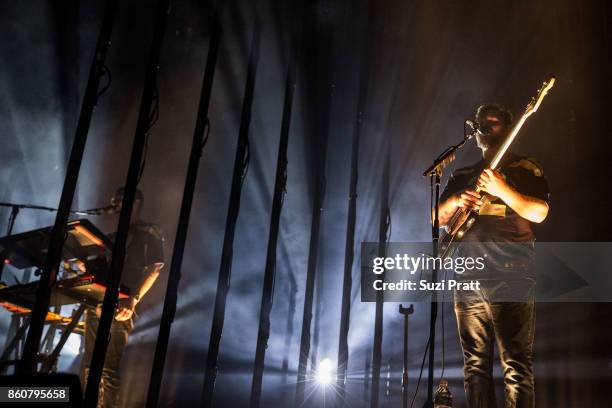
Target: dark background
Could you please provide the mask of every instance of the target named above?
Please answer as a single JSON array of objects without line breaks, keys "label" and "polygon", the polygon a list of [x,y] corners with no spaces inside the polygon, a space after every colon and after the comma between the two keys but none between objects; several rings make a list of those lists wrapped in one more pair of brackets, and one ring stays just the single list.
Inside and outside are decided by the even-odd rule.
[{"label": "dark background", "polygon": [[[307,37],[301,55],[289,146],[288,185],[281,219],[274,304],[263,391],[263,406],[291,406],[294,394],[315,174],[324,141],[328,140],[325,195],[320,240],[312,352],[316,359],[337,357],[351,147],[360,88],[365,96],[360,154],[356,243],[377,240],[384,138],[391,140],[391,241],[421,241],[429,239],[429,181],[419,175],[442,149],[462,138],[462,123],[481,102],[502,102],[518,116],[549,72],[557,74],[557,85],[521,131],[513,150],[539,159],[551,188],[551,209],[548,219],[537,227],[539,241],[610,241],[610,94],[612,86],[610,47],[610,8],[606,0],[490,1],[312,1],[298,17],[299,2],[263,0],[256,3],[264,26],[250,133],[251,160],[243,191],[215,397],[216,406],[243,406],[249,397],[279,135],[290,33],[297,20],[306,24]],[[102,13],[102,1],[6,1],[0,16],[0,201],[57,206],[65,169]],[[223,1],[223,36],[210,110],[210,139],[202,157],[175,320],[161,394],[162,406],[182,406],[199,401],[208,341],[253,22],[253,1]],[[206,1],[173,1],[159,72],[160,117],[152,132],[141,187],[146,196],[144,219],[160,224],[166,235],[165,256],[170,259],[208,44],[211,7]],[[142,89],[156,1],[122,0],[107,62],[113,83],[96,108],[73,209],[106,205],[112,191],[124,182]],[[547,407],[600,406],[608,401],[612,365],[610,304],[538,304],[535,354],[537,405]],[[142,406],[145,397],[167,276],[167,268],[138,311],[141,316],[123,360],[125,406]],[[359,287],[354,287],[349,343],[349,400],[352,406],[365,406],[370,394],[364,383],[364,369],[371,354],[374,305],[359,303]],[[400,396],[402,323],[395,304],[386,304],[380,405],[397,406]],[[444,306],[446,372],[457,406],[463,406],[462,361],[451,305]],[[416,304],[410,323],[410,392],[414,391],[426,340],[429,304]],[[17,221],[15,232],[51,225],[54,215],[24,210]],[[79,337],[71,339],[60,369],[77,372]],[[307,406],[328,404],[334,391],[308,386],[313,392]],[[470,142],[449,170],[478,160],[478,151]],[[106,231],[112,231],[117,220],[109,215],[92,220]],[[287,304],[291,291],[297,291],[297,308],[292,315]],[[11,270],[2,280],[10,284],[23,277]],[[0,311],[1,331],[6,331],[10,314]],[[5,229],[8,209],[1,209],[0,228]],[[294,321],[294,333],[286,333],[287,318]],[[422,405],[425,390],[422,383],[416,405]],[[287,355],[283,345],[287,335],[292,344]],[[280,370],[286,354],[290,373]],[[498,398],[502,397],[502,382],[498,381]]]}]

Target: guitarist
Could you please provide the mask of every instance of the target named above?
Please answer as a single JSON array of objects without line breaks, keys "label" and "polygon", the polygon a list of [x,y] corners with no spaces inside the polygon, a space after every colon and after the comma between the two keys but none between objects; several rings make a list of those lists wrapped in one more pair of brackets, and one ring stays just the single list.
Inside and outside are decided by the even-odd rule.
[{"label": "guitarist", "polygon": [[[456,170],[451,176],[440,200],[439,221],[441,226],[445,226],[459,207],[473,210],[479,214],[474,224],[463,236],[458,252],[463,256],[485,256],[487,266],[483,271],[474,270],[457,276],[458,280],[478,279],[481,283],[479,291],[456,291],[455,296],[455,310],[464,358],[464,384],[469,407],[496,407],[492,375],[493,357],[493,342],[497,344],[504,375],[505,407],[534,407],[534,384],[532,354],[535,316],[534,297],[535,275],[531,265],[535,238],[531,224],[545,221],[549,207],[549,190],[542,169],[534,160],[507,153],[498,167],[499,171],[490,169],[488,165],[512,128],[512,114],[500,105],[480,105],[474,118],[480,127],[476,135],[477,145],[482,150],[483,159],[471,166]],[[482,196],[474,190],[475,185],[481,190]]]}]

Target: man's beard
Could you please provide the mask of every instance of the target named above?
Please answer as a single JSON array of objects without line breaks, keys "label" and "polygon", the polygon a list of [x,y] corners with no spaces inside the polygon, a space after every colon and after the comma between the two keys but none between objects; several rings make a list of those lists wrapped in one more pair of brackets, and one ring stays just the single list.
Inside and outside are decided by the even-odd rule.
[{"label": "man's beard", "polygon": [[477,137],[478,146],[485,149],[494,149],[500,146],[504,139],[504,135],[495,133],[489,133],[485,134],[478,134]]}]

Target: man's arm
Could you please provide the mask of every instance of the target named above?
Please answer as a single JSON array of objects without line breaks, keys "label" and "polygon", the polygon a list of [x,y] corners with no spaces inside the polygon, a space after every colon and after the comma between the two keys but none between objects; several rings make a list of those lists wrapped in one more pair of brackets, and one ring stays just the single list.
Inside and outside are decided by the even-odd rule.
[{"label": "man's arm", "polygon": [[539,223],[545,220],[547,216],[549,208],[548,204],[543,200],[537,198],[522,194],[510,187],[499,173],[491,169],[485,169],[478,181],[477,185],[481,190],[498,197],[502,200],[519,215],[531,222]]},{"label": "man's arm", "polygon": [[164,265],[165,264],[161,262],[157,262],[147,267],[148,273],[136,294],[137,301],[140,301],[144,295],[148,292],[155,282],[159,276],[160,272]]},{"label": "man's arm", "polygon": [[151,288],[159,276],[160,272],[164,265],[162,262],[157,262],[146,267],[148,272],[142,283],[134,295],[131,296],[126,300],[119,303],[115,319],[118,321],[124,321],[129,319],[132,317],[135,307],[137,304]]}]

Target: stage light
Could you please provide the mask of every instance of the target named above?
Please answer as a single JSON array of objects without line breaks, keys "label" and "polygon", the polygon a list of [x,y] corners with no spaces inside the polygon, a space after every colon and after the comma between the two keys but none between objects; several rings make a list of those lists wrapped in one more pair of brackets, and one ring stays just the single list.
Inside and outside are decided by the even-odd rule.
[{"label": "stage light", "polygon": [[327,385],[332,381],[333,375],[333,368],[332,361],[327,358],[322,360],[319,364],[317,369],[315,378],[317,383],[323,385]]}]

